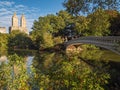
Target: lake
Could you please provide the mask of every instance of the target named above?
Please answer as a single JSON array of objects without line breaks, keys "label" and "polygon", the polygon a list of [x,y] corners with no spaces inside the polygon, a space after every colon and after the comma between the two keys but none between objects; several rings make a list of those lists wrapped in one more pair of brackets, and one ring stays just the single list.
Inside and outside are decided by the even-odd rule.
[{"label": "lake", "polygon": [[45,52],[29,51],[1,51],[0,54],[0,90],[105,90],[119,90],[120,88],[120,55],[114,53],[110,51],[104,50],[84,50],[83,52],[74,54],[67,54],[64,52]]}]

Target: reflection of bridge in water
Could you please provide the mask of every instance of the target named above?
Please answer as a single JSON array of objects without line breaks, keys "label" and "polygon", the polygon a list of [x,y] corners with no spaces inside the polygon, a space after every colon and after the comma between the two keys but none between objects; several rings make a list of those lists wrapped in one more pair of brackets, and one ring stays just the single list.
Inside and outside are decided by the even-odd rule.
[{"label": "reflection of bridge in water", "polygon": [[75,39],[69,41],[64,43],[66,48],[69,46],[74,46],[84,44],[92,44],[100,47],[105,48],[114,52],[118,54],[120,54],[120,36],[100,36],[102,37],[96,36],[89,36],[87,37],[82,37]]}]

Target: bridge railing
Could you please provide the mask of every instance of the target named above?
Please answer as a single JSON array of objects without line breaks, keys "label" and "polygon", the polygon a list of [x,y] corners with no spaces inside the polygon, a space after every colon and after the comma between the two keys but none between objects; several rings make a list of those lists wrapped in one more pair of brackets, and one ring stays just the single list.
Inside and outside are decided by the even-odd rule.
[{"label": "bridge railing", "polygon": [[104,36],[100,37],[96,36],[90,36],[86,37],[82,37],[75,39],[72,40],[92,40],[96,41],[109,42],[120,42],[120,36]]}]

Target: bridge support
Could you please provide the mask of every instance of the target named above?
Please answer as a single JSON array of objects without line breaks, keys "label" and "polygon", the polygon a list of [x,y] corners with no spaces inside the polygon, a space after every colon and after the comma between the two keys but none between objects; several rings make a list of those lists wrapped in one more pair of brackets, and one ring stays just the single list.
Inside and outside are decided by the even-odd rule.
[{"label": "bridge support", "polygon": [[79,45],[68,45],[70,46],[66,47],[66,53],[80,53],[83,49],[79,46],[81,45],[77,46]]}]

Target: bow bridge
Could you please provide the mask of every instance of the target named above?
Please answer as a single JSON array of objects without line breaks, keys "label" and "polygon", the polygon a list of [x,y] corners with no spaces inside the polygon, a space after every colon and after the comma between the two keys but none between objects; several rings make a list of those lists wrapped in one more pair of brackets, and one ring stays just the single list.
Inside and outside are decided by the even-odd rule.
[{"label": "bow bridge", "polygon": [[105,48],[114,52],[118,54],[120,54],[120,36],[101,36],[103,37],[95,36],[90,36],[86,37],[82,37],[75,39],[69,41],[64,43],[64,44],[66,48],[70,46],[74,46],[84,44],[92,44],[100,47]]}]

